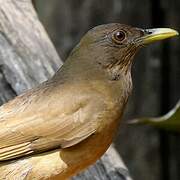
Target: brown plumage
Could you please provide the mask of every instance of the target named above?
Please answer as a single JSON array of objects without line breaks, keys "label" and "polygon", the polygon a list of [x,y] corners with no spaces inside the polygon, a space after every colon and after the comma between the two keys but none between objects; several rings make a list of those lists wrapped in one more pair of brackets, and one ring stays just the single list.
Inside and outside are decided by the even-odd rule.
[{"label": "brown plumage", "polygon": [[[0,173],[1,177],[6,175],[9,180],[12,174],[16,174],[17,178],[20,177],[20,173],[25,171],[26,178],[44,179],[58,175],[58,178],[64,179],[73,175],[96,161],[107,149],[111,143],[118,126],[120,120],[125,106],[132,89],[131,74],[131,67],[133,58],[139,48],[148,43],[156,40],[155,37],[160,40],[174,35],[178,33],[170,29],[144,30],[130,27],[130,26],[118,24],[109,24],[96,27],[88,32],[74,49],[64,64],[51,80],[45,82],[38,87],[28,91],[12,100],[0,107]],[[21,172],[13,171],[8,175],[8,168],[11,169],[13,164],[22,161],[23,158],[29,162],[23,168]],[[53,167],[56,162],[59,166],[48,171],[41,163],[46,161],[51,161]],[[31,172],[36,172],[37,167],[46,171],[40,175]],[[52,161],[54,156],[57,162]],[[163,35],[166,31],[166,36]]]}]

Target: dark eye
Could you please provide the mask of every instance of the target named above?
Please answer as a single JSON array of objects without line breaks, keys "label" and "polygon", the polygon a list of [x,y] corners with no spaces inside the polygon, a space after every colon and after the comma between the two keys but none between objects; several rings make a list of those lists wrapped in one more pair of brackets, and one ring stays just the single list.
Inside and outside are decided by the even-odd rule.
[{"label": "dark eye", "polygon": [[125,32],[121,31],[118,31],[114,33],[112,37],[113,41],[118,44],[122,43],[122,42],[126,37],[126,36]]}]

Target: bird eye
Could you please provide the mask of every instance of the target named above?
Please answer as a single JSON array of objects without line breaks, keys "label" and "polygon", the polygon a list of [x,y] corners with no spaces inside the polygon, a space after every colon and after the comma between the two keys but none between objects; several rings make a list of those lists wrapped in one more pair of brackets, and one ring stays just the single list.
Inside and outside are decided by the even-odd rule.
[{"label": "bird eye", "polygon": [[123,43],[121,42],[125,39],[126,35],[125,32],[121,31],[118,31],[114,33],[112,37],[113,41],[118,44]]}]

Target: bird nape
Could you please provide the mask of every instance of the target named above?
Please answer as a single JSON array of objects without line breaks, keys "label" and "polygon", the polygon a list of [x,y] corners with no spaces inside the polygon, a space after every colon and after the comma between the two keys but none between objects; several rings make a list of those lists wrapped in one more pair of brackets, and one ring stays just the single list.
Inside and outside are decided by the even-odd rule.
[{"label": "bird nape", "polygon": [[64,64],[53,78],[19,96],[0,107],[0,177],[7,179],[19,179],[23,172],[30,179],[45,179],[57,177],[60,179],[65,179],[77,173],[95,162],[107,149],[111,144],[119,123],[132,88],[131,73],[131,67],[134,56],[141,47],[150,43],[178,35],[177,31],[168,28],[148,29],[145,30],[116,23],[98,26],[90,30],[73,50]]}]

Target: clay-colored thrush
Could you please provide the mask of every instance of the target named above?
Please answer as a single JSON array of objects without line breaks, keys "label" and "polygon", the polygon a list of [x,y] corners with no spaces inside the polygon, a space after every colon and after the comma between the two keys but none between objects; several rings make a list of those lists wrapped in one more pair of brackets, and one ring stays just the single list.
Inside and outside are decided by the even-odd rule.
[{"label": "clay-colored thrush", "polygon": [[55,149],[59,149],[59,155],[63,163],[62,168],[62,172],[60,172],[59,179],[63,179],[71,176],[95,162],[107,149],[112,142],[113,137],[116,131],[127,101],[132,89],[131,72],[131,67],[134,56],[141,47],[152,42],[178,35],[177,31],[168,28],[152,29],[141,29],[119,24],[109,24],[96,27],[92,29],[83,37],[78,45],[73,50],[64,64],[53,78],[19,96],[0,107],[0,162],[6,161],[15,160],[36,154],[49,151]]}]

